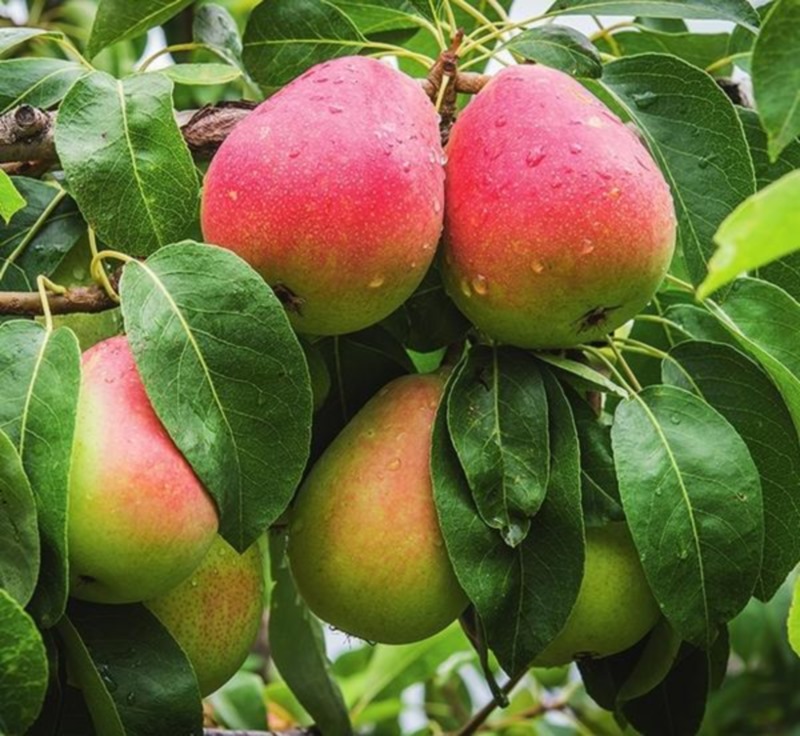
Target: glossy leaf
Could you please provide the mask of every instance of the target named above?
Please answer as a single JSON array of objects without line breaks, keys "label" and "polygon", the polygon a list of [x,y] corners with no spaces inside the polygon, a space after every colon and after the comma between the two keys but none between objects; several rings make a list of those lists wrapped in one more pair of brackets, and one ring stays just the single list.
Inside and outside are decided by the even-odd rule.
[{"label": "glossy leaf", "polygon": [[43,704],[48,682],[48,670],[46,652],[41,636],[31,618],[15,600],[4,590],[0,588],[0,734],[24,734],[34,722]]},{"label": "glossy leaf", "polygon": [[628,676],[621,685],[616,698],[618,703],[639,698],[649,693],[661,683],[667,677],[678,654],[681,644],[680,638],[665,619],[661,619],[647,637],[637,662]]},{"label": "glossy leaf", "polygon": [[14,445],[4,433],[0,431],[0,587],[24,607],[30,600],[37,582],[40,560],[39,535],[37,526],[36,503],[20,457]]},{"label": "glossy leaf", "polygon": [[87,54],[91,59],[106,47],[114,43],[143,34],[148,30],[163,23],[189,5],[192,0],[138,0],[132,3],[125,0],[100,0],[87,46]]},{"label": "glossy leaf", "polygon": [[352,732],[347,708],[337,682],[331,675],[322,625],[309,610],[297,591],[284,552],[285,540],[282,534],[275,533],[270,536],[270,552],[272,576],[274,581],[269,618],[269,635],[272,656],[283,679],[323,733],[333,736],[349,736]]},{"label": "glossy leaf", "polygon": [[754,45],[751,64],[754,93],[758,112],[768,136],[768,149],[770,160],[775,161],[782,150],[800,134],[800,67],[797,63],[797,50],[800,43],[800,0],[776,0],[766,17]]},{"label": "glossy leaf", "polygon": [[192,30],[194,40],[206,44],[223,51],[241,65],[242,42],[235,19],[225,7],[212,3],[206,3],[195,9]]},{"label": "glossy leaf", "polygon": [[86,231],[86,226],[75,204],[62,189],[37,180],[21,177],[12,177],[13,182],[27,203],[14,217],[8,225],[0,225],[0,290],[34,291],[38,274],[50,275]]},{"label": "glossy leaf", "polygon": [[732,285],[730,293],[721,307],[714,307],[714,312],[744,350],[761,364],[780,391],[792,415],[796,427],[800,427],[800,355],[797,351],[797,327],[800,322],[800,304],[780,288],[764,281],[747,278],[738,280]]},{"label": "glossy leaf", "polygon": [[699,306],[687,304],[679,304],[668,307],[664,314],[665,318],[677,324],[681,330],[669,330],[674,337],[673,345],[678,344],[689,338],[727,344],[736,345],[736,341],[713,314],[704,308]]},{"label": "glossy leaf", "polygon": [[9,27],[0,29],[0,55],[23,43],[34,38],[61,38],[64,36],[60,32],[47,30],[42,28],[22,27]]},{"label": "glossy leaf", "polygon": [[734,279],[741,273],[751,271],[800,249],[800,171],[794,171],[750,197],[741,204],[727,217],[718,230],[715,237],[718,247],[708,265],[709,274],[697,290],[698,298],[704,298]]},{"label": "glossy leaf", "polygon": [[18,191],[15,186],[12,180],[5,171],[0,169],[0,217],[8,224],[10,220],[18,211],[26,206],[26,201]]},{"label": "glossy leaf", "polygon": [[107,244],[133,256],[147,255],[162,246],[187,236],[196,223],[199,203],[199,186],[193,162],[175,121],[172,103],[172,82],[162,75],[135,75],[119,81],[102,72],[94,72],[75,82],[61,104],[55,130],[56,147],[72,194],[89,223]]},{"label": "glossy leaf", "polygon": [[681,18],[729,20],[753,29],[759,25],[758,15],[747,0],[556,0],[548,10],[548,15],[571,14],[630,15],[642,15],[654,18]]},{"label": "glossy leaf", "polygon": [[72,600],[67,615],[59,624],[58,631],[64,645],[71,677],[77,681],[84,695],[97,733],[103,736],[127,736],[131,734],[169,733],[202,736],[202,716],[198,686],[192,667],[186,655],[155,616],[142,604],[120,605],[99,605]]},{"label": "glossy leaf", "polygon": [[419,12],[409,0],[328,0],[346,15],[364,36],[401,30],[419,30],[420,26],[414,16],[418,16]]},{"label": "glossy leaf", "polygon": [[536,361],[524,352],[507,348],[475,347],[470,352],[454,376],[448,396],[447,420],[452,442],[468,481],[478,512],[489,527],[499,530],[506,543],[513,547],[522,542],[530,527],[530,520],[541,507],[547,489],[550,466],[547,400],[544,383]]},{"label": "glossy leaf", "polygon": [[251,76],[267,93],[284,85],[312,66],[328,59],[358,53],[366,43],[364,36],[341,10],[325,0],[273,0],[256,6],[250,16],[244,35],[243,61]]},{"label": "glossy leaf", "polygon": [[650,585],[667,619],[683,638],[707,648],[715,638],[719,625],[731,619],[747,603],[760,572],[764,534],[761,492],[758,473],[744,441],[718,412],[689,392],[669,386],[653,386],[618,405],[611,434],[621,498],[631,532]]},{"label": "glossy leaf", "polygon": [[602,67],[599,53],[588,38],[578,31],[570,27],[550,24],[524,30],[505,44],[504,48],[528,61],[534,61],[564,71],[574,76],[595,78],[602,75]]},{"label": "glossy leaf", "polygon": [[780,394],[760,367],[735,348],[721,344],[691,341],[683,343],[669,352],[672,359],[663,361],[662,372],[665,382],[694,392],[726,418],[746,443],[760,476],[764,511],[764,551],[762,567],[756,593],[761,600],[770,599],[800,558],[800,506],[797,491],[800,486],[800,443],[790,414]]},{"label": "glossy leaf", "polygon": [[511,675],[523,672],[562,629],[575,603],[583,574],[584,538],[581,512],[579,451],[578,440],[570,408],[558,383],[545,373],[549,408],[551,469],[547,494],[541,508],[533,519],[528,537],[516,548],[508,547],[497,532],[485,525],[479,517],[457,456],[449,440],[445,411],[440,408],[434,427],[432,451],[432,477],[438,516],[447,549],[459,582],[476,608],[485,626],[489,645],[503,668]]},{"label": "glossy leaf", "polygon": [[47,108],[60,101],[77,78],[86,72],[85,68],[75,62],[58,59],[33,57],[0,61],[0,115],[20,105],[26,104],[36,107]]},{"label": "glossy leaf", "polygon": [[176,84],[189,85],[214,85],[225,84],[241,77],[241,70],[233,66],[217,63],[188,63],[168,66],[156,73],[164,75]]},{"label": "glossy leaf", "polygon": [[740,121],[730,100],[708,75],[678,58],[660,54],[644,54],[617,60],[605,66],[601,83],[627,111],[643,133],[672,190],[678,221],[678,240],[683,258],[694,283],[699,283],[705,276],[707,262],[713,251],[712,239],[717,227],[740,202],[755,191],[754,173]]},{"label": "glossy leaf", "polygon": [[163,248],[145,262],[131,261],[124,269],[120,289],[125,326],[137,366],[154,409],[217,503],[221,513],[220,532],[236,549],[243,551],[285,510],[298,483],[308,455],[312,402],[308,371],[301,349],[280,303],[260,276],[230,251],[189,241]]},{"label": "glossy leaf", "polygon": [[50,332],[36,322],[15,320],[0,324],[0,374],[3,378],[3,390],[0,394],[0,430],[6,433],[19,452],[36,499],[41,546],[41,574],[30,609],[43,628],[53,625],[63,613],[67,596],[67,490],[80,378],[80,354],[77,338],[67,327]]},{"label": "glossy leaf", "polygon": [[268,715],[264,695],[263,697],[264,682],[260,675],[247,671],[243,668],[236,673],[232,678],[219,689],[210,695],[208,699],[213,708],[215,720],[231,729],[252,730],[263,729],[268,720]]},{"label": "glossy leaf", "polygon": [[619,385],[609,379],[604,375],[590,366],[580,362],[552,353],[543,352],[537,355],[537,359],[556,369],[555,373],[562,376],[568,381],[574,383],[576,387],[584,390],[606,392],[624,399],[628,393]]}]

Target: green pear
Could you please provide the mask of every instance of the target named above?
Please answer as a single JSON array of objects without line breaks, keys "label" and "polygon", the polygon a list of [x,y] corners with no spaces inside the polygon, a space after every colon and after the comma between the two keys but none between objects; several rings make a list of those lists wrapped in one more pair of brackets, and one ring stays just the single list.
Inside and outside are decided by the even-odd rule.
[{"label": "green pear", "polygon": [[398,644],[425,639],[449,625],[467,605],[467,600],[456,579],[443,544],[435,508],[430,477],[430,445],[433,422],[447,377],[441,374],[404,376],[388,384],[362,408],[318,460],[300,491],[290,521],[288,555],[297,587],[313,612],[340,630],[370,641]]},{"label": "green pear", "polygon": [[202,697],[215,691],[232,677],[244,662],[257,635],[262,615],[264,590],[263,552],[258,541],[241,555],[218,535],[202,562],[189,578],[164,595],[146,602],[147,606],[169,631],[187,655],[195,671]]},{"label": "green pear", "polygon": [[627,526],[624,522],[615,522],[605,526],[587,529],[585,569],[577,600],[564,628],[533,664],[540,667],[562,666],[576,658],[589,657],[599,658],[618,653],[634,645],[648,633],[659,619],[660,611],[650,589]]}]

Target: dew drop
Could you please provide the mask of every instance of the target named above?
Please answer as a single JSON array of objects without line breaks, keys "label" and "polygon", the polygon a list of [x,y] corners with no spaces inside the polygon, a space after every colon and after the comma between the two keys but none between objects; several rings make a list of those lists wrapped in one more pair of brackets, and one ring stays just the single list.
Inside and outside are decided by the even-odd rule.
[{"label": "dew drop", "polygon": [[582,247],[580,251],[582,255],[588,255],[595,251],[595,247],[591,240],[587,239],[584,239]]},{"label": "dew drop", "polygon": [[395,471],[399,469],[401,465],[401,461],[398,457],[393,459],[387,464],[387,468],[391,471]]},{"label": "dew drop", "polygon": [[238,192],[235,190],[231,190],[228,192],[228,196],[232,201],[236,201],[238,198]]},{"label": "dew drop", "polygon": [[572,143],[574,144],[570,144],[569,148],[571,153],[574,154],[578,154],[582,152],[582,147],[581,145],[577,143]]},{"label": "dew drop", "polygon": [[374,289],[380,288],[385,282],[385,277],[381,275],[377,275],[371,279],[368,285],[369,288]]},{"label": "dew drop", "polygon": [[402,164],[402,170],[407,173],[411,171],[412,167],[411,163],[407,161]]},{"label": "dew drop", "polygon": [[192,588],[197,588],[198,586],[198,582],[196,579],[192,579],[190,584]]},{"label": "dew drop", "polygon": [[613,199],[617,199],[619,198],[621,194],[621,190],[617,187],[613,187],[608,193],[609,198]]},{"label": "dew drop", "polygon": [[448,161],[449,160],[447,155],[443,153],[439,160],[439,163],[443,166],[447,165]]},{"label": "dew drop", "polygon": [[713,161],[717,158],[716,154],[710,154],[703,157],[698,161],[698,166],[702,169],[706,169],[712,161]]},{"label": "dew drop", "polygon": [[128,693],[126,697],[126,701],[128,705],[133,705],[136,701],[136,694],[132,691]]},{"label": "dew drop", "polygon": [[599,117],[595,116],[589,117],[587,122],[589,126],[595,128],[600,128],[604,126],[603,121]]},{"label": "dew drop", "polygon": [[473,289],[475,293],[482,296],[488,294],[488,281],[485,276],[478,274],[472,280],[471,284]]},{"label": "dew drop", "polygon": [[741,502],[745,502],[748,500],[748,496],[745,493],[739,492],[737,493],[736,494],[736,498]]},{"label": "dew drop", "polygon": [[528,152],[526,159],[526,165],[531,168],[538,166],[544,159],[546,155],[542,146],[538,146]]},{"label": "dew drop", "polygon": [[679,425],[681,422],[681,417],[677,414],[673,414],[670,416],[670,420],[673,425]]},{"label": "dew drop", "polygon": [[646,109],[653,105],[658,100],[658,95],[650,91],[646,91],[641,93],[635,93],[631,95],[632,98],[636,107],[641,110]]},{"label": "dew drop", "polygon": [[507,119],[503,116],[499,116],[495,121],[495,127],[500,128],[504,127],[507,123]]},{"label": "dew drop", "polygon": [[435,151],[431,149],[428,154],[428,158],[429,162],[433,164],[436,163],[437,157]]},{"label": "dew drop", "polygon": [[344,110],[345,109],[340,106],[336,105],[329,105],[328,109],[331,114],[338,114],[343,112]]},{"label": "dew drop", "polygon": [[534,274],[541,274],[544,270],[545,266],[542,262],[538,260],[533,260],[530,267]]},{"label": "dew drop", "polygon": [[438,198],[434,198],[432,203],[434,212],[438,214],[441,210],[441,203]]},{"label": "dew drop", "polygon": [[688,550],[684,549],[681,549],[678,554],[678,558],[681,560],[686,560],[688,557]]},{"label": "dew drop", "polygon": [[300,155],[300,151],[296,149],[294,149],[289,151],[288,156],[290,159],[294,159],[298,157]]},{"label": "dew drop", "polygon": [[464,296],[468,297],[472,297],[472,291],[469,282],[466,278],[463,278],[460,283],[461,290]]}]

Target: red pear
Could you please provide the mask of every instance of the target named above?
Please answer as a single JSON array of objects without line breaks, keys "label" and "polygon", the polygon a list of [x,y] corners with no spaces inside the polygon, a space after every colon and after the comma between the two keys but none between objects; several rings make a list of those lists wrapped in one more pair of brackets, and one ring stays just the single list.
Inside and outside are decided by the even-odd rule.
[{"label": "red pear", "polygon": [[430,265],[442,227],[444,174],[437,113],[416,81],[382,63],[366,57],[345,57],[315,66],[262,104],[233,130],[215,155],[205,179],[202,204],[202,224],[205,241],[230,248],[258,270],[285,303],[294,326],[301,332],[321,335],[346,333],[364,328],[387,316],[411,295]]},{"label": "red pear", "polygon": [[645,146],[608,108],[568,75],[536,64],[505,68],[471,101],[453,127],[447,149],[447,166],[444,276],[449,293],[466,316],[486,334],[501,342],[527,348],[561,348],[601,339],[640,311],[649,301],[665,275],[674,251],[676,220],[669,187]]}]

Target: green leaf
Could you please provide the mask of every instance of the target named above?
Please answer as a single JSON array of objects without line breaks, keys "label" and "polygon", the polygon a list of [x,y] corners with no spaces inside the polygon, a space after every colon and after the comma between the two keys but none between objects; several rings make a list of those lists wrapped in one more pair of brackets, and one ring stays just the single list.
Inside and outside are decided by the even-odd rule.
[{"label": "green leaf", "polygon": [[242,42],[235,19],[225,7],[211,3],[206,3],[195,9],[192,30],[193,39],[198,42],[206,44],[224,52],[241,65]]},{"label": "green leaf", "polygon": [[678,218],[678,240],[684,260],[694,283],[699,283],[705,276],[707,262],[713,249],[712,239],[717,227],[740,202],[755,191],[754,173],[740,121],[730,100],[706,73],[677,58],[660,54],[645,54],[617,60],[606,65],[601,83],[627,111],[642,131],[671,188]]},{"label": "green leaf", "polygon": [[185,85],[212,85],[225,84],[239,78],[243,74],[239,68],[225,64],[215,63],[188,63],[184,64],[178,64],[166,67],[152,74],[163,74],[175,83]]},{"label": "green leaf", "polygon": [[42,108],[48,108],[60,101],[77,78],[86,73],[86,69],[78,63],[59,59],[28,57],[0,61],[0,115],[20,105],[26,104]]},{"label": "green leaf", "polygon": [[324,0],[270,0],[255,7],[251,14],[244,35],[243,61],[252,78],[268,93],[284,85],[312,66],[328,59],[359,53],[367,41],[350,19],[334,5]]},{"label": "green leaf", "polygon": [[665,619],[661,619],[646,639],[642,652],[630,674],[622,684],[617,694],[617,702],[620,703],[638,698],[650,692],[666,678],[678,654],[681,644],[680,638]]},{"label": "green leaf", "polygon": [[789,642],[794,652],[800,657],[800,577],[795,581],[792,598],[792,601],[787,624]]},{"label": "green leaf", "polygon": [[34,722],[43,704],[48,682],[48,671],[46,651],[40,634],[31,618],[5,590],[0,589],[0,734],[24,734]]},{"label": "green leaf", "polygon": [[710,406],[687,391],[670,386],[652,386],[617,406],[611,436],[623,507],[649,583],[663,613],[682,638],[706,648],[712,644],[719,625],[729,620],[744,607],[752,592],[760,571],[764,533],[759,476],[746,445],[730,424]]},{"label": "green leaf", "polygon": [[800,169],[789,174],[753,195],[739,205],[725,220],[717,231],[715,237],[718,247],[708,264],[708,274],[697,290],[698,298],[704,298],[733,280],[740,274],[757,269],[779,258],[800,250]]},{"label": "green leaf", "polygon": [[713,342],[736,345],[736,341],[713,314],[702,307],[689,304],[676,304],[668,307],[664,314],[665,318],[677,324],[680,328],[680,333],[676,330],[670,330],[674,338],[673,345],[684,341],[684,337]]},{"label": "green leaf", "polygon": [[0,325],[0,374],[3,378],[3,390],[0,394],[0,429],[6,433],[19,452],[36,499],[41,546],[41,574],[30,609],[44,628],[54,624],[63,613],[67,596],[67,533],[68,481],[80,377],[80,353],[76,336],[66,327],[50,332],[33,321],[14,320]]},{"label": "green leaf", "polygon": [[797,490],[800,486],[800,443],[790,414],[780,394],[760,367],[734,347],[715,343],[691,341],[683,343],[670,351],[671,358],[662,363],[662,372],[665,382],[694,392],[720,413],[735,429],[747,445],[760,476],[764,513],[764,552],[760,577],[756,587],[756,596],[765,601],[772,597],[800,557],[800,502],[797,498]]},{"label": "green leaf", "polygon": [[642,15],[654,18],[718,19],[732,21],[752,29],[756,28],[759,23],[758,14],[746,0],[556,0],[547,11],[547,15],[571,14]]},{"label": "green leaf", "polygon": [[172,102],[172,82],[160,75],[136,75],[119,81],[102,72],[93,72],[75,83],[61,104],[55,130],[56,147],[67,178],[70,191],[87,220],[107,244],[132,255],[147,255],[159,247],[187,236],[198,220],[199,186],[194,165],[174,118]]},{"label": "green leaf", "polygon": [[405,0],[328,0],[345,14],[364,36],[398,30],[419,30],[420,26],[418,19],[420,14],[412,2]]},{"label": "green leaf", "polygon": [[577,77],[599,78],[603,72],[599,53],[590,40],[580,32],[570,27],[550,24],[524,30],[504,45],[505,49],[526,60],[538,62],[565,72]]},{"label": "green leaf", "polygon": [[[695,66],[703,69],[728,55],[730,35],[725,33],[713,33],[665,32],[639,26],[636,30],[617,31],[613,35],[613,40],[623,56],[652,52],[670,54],[682,59]],[[597,46],[600,51],[611,52],[612,48],[607,39],[598,39]],[[724,73],[730,69],[730,64],[717,70],[716,74]]]},{"label": "green leaf", "polygon": [[732,285],[730,293],[721,307],[708,302],[724,327],[732,334],[744,351],[757,360],[770,376],[780,391],[790,410],[796,427],[800,428],[800,357],[796,337],[797,326],[800,322],[800,304],[780,288],[764,281],[748,278],[739,279]]},{"label": "green leaf", "polygon": [[208,699],[212,705],[215,719],[231,729],[256,730],[264,727],[268,720],[268,715],[264,695],[264,682],[260,675],[241,669],[226,683],[218,690],[210,695]]},{"label": "green leaf", "polygon": [[533,356],[516,349],[478,346],[471,350],[454,376],[448,396],[447,421],[453,445],[465,474],[480,516],[489,527],[499,530],[506,543],[513,548],[521,543],[529,531],[531,519],[541,507],[547,489],[550,466],[547,402],[544,380]]},{"label": "green leaf", "polygon": [[285,510],[300,479],[308,455],[312,401],[308,371],[301,348],[281,304],[260,276],[231,251],[188,241],[163,248],[145,262],[131,261],[124,269],[120,287],[124,322],[133,353],[153,408],[216,501],[221,513],[220,532],[234,547],[243,552]]},{"label": "green leaf", "polygon": [[595,391],[606,392],[624,399],[628,393],[621,387],[593,368],[585,364],[559,355],[541,352],[537,355],[537,359],[556,369],[555,373],[562,376],[567,381],[575,384],[576,388],[588,391]]},{"label": "green leaf", "polygon": [[16,46],[34,38],[63,38],[63,34],[57,31],[51,31],[41,28],[20,27],[0,28],[0,54],[3,54]]},{"label": "green leaf", "polygon": [[296,590],[285,555],[285,539],[282,534],[274,533],[270,535],[270,553],[272,576],[274,581],[269,618],[269,636],[272,656],[283,679],[323,733],[333,736],[349,736],[352,732],[347,708],[336,680],[332,677],[326,653],[323,627],[308,609]]},{"label": "green leaf", "polygon": [[101,50],[114,43],[143,34],[149,29],[160,25],[191,4],[192,0],[138,0],[134,3],[123,0],[100,0],[89,39],[86,51],[89,58],[96,56]]},{"label": "green leaf", "polygon": [[12,180],[6,172],[0,169],[0,215],[7,225],[15,213],[26,206],[26,201],[16,188]]},{"label": "green leaf", "polygon": [[25,607],[33,594],[39,573],[40,555],[36,508],[36,502],[17,450],[5,433],[0,432],[0,587]]},{"label": "green leaf", "polygon": [[28,204],[16,214],[11,224],[0,226],[0,289],[25,291],[35,290],[36,278],[39,274],[50,275],[86,231],[86,226],[73,200],[67,197],[63,189],[29,178],[13,177],[12,181]]},{"label": "green leaf", "polygon": [[800,67],[797,63],[797,50],[800,45],[800,0],[777,0],[768,13],[754,45],[751,64],[754,95],[758,112],[768,136],[768,149],[770,160],[774,162],[782,150],[800,134]]},{"label": "green leaf", "polygon": [[575,603],[583,574],[584,538],[581,510],[579,452],[578,439],[569,405],[558,383],[549,374],[544,373],[549,409],[551,466],[549,486],[542,507],[533,519],[528,537],[516,548],[509,547],[498,534],[483,523],[471,498],[470,490],[448,435],[446,411],[440,407],[434,427],[432,451],[432,477],[438,516],[445,543],[458,580],[477,610],[485,626],[489,645],[509,676],[523,672],[562,629]]},{"label": "green leaf", "polygon": [[142,604],[120,605],[98,605],[72,600],[66,617],[59,623],[58,632],[65,647],[71,677],[77,680],[85,698],[97,733],[103,736],[123,736],[163,733],[201,736],[203,731],[200,694],[193,670],[187,656],[155,616]]}]

